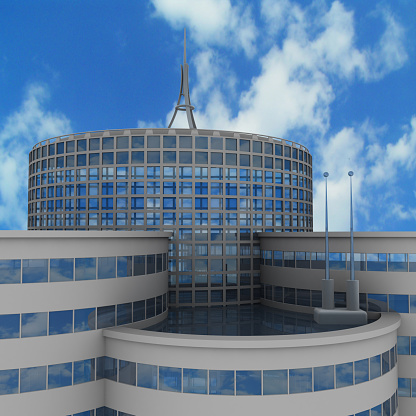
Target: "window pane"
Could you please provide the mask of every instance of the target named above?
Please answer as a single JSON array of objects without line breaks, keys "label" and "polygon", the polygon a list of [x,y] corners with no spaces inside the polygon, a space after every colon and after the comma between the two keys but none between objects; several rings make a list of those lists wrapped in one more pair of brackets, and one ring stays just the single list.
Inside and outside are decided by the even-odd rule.
[{"label": "window pane", "polygon": [[98,279],[102,279],[115,278],[116,276],[115,269],[116,271],[116,257],[99,257],[98,260]]},{"label": "window pane", "polygon": [[98,307],[97,309],[97,329],[105,328],[115,326],[115,305],[111,306]]},{"label": "window pane", "polygon": [[117,381],[117,360],[113,358],[105,356],[101,357],[97,357],[97,380],[105,378],[106,379],[110,380]]},{"label": "window pane", "polygon": [[72,333],[73,327],[73,310],[67,310],[65,311],[59,311],[49,312],[49,335],[52,335],[68,333]]},{"label": "window pane", "polygon": [[0,284],[20,283],[21,279],[21,260],[0,260]]},{"label": "window pane", "polygon": [[146,274],[145,269],[145,262],[146,256],[134,256],[134,274],[135,276],[142,275]]},{"label": "window pane", "polygon": [[124,325],[132,322],[132,303],[123,303],[125,304],[121,304],[117,305],[117,325]]},{"label": "window pane", "polygon": [[146,312],[145,304],[145,300],[141,300],[143,301],[138,301],[133,303],[133,322],[135,322],[140,321],[145,319],[145,310]]},{"label": "window pane", "polygon": [[409,355],[410,353],[410,337],[408,336],[398,336],[397,339],[398,342],[397,343],[398,354],[401,355]]},{"label": "window pane", "polygon": [[409,296],[405,295],[389,294],[389,311],[395,311],[401,313],[409,313]]},{"label": "window pane", "polygon": [[143,364],[137,363],[137,386],[140,387],[155,389],[157,388],[157,366],[153,365]]},{"label": "window pane", "polygon": [[278,394],[288,394],[288,370],[263,370],[263,395]]},{"label": "window pane", "polygon": [[369,360],[367,359],[362,359],[364,360],[355,361],[354,363],[355,383],[356,384],[357,384],[368,381],[369,379]]},{"label": "window pane", "polygon": [[378,355],[370,358],[370,378],[371,380],[380,376],[381,376],[381,357],[382,356]]},{"label": "window pane", "polygon": [[289,370],[289,394],[299,393],[306,392],[312,392],[312,368],[302,368],[300,369],[293,369]]},{"label": "window pane", "polygon": [[50,281],[52,282],[65,281],[69,281],[74,279],[74,259],[50,259]]},{"label": "window pane", "polygon": [[19,338],[20,334],[20,314],[7,314],[5,315],[0,315],[0,339],[15,338]]},{"label": "window pane", "polygon": [[47,312],[42,312],[40,313],[26,313],[22,314],[22,325],[21,332],[22,332],[21,336],[24,337],[47,336]]},{"label": "window pane", "polygon": [[236,371],[236,395],[261,395],[261,371]]},{"label": "window pane", "polygon": [[132,276],[132,256],[121,256],[117,257],[117,277],[125,277]]},{"label": "window pane", "polygon": [[183,392],[188,393],[207,394],[207,370],[197,369],[193,369],[183,368]]},{"label": "window pane", "polygon": [[209,370],[209,394],[218,395],[234,395],[234,371],[228,370]]},{"label": "window pane", "polygon": [[181,368],[168,367],[160,366],[159,369],[159,390],[170,391],[181,392]]},{"label": "window pane", "polygon": [[72,362],[68,362],[70,363],[65,363],[53,365],[48,365],[48,389],[63,387],[72,385]]},{"label": "window pane", "polygon": [[96,258],[76,258],[75,261],[75,280],[96,280]]},{"label": "window pane", "polygon": [[86,359],[88,360],[74,361],[74,368],[73,381],[74,385],[84,383],[95,380],[95,359]]},{"label": "window pane", "polygon": [[18,369],[13,369],[9,370],[0,370],[0,395],[10,394],[14,394],[18,393],[19,371]]},{"label": "window pane", "polygon": [[74,332],[80,332],[92,330],[95,330],[95,308],[87,308],[83,309],[78,309],[74,311]]},{"label": "window pane", "polygon": [[336,388],[338,388],[352,385],[353,383],[353,363],[351,362],[349,363],[345,363],[336,365]]},{"label": "window pane", "polygon": [[334,388],[334,366],[331,365],[329,366],[314,367],[314,391],[319,391],[326,390]]},{"label": "window pane", "polygon": [[46,390],[46,366],[39,366],[41,367],[22,368],[20,371],[20,393],[43,390]]},{"label": "window pane", "polygon": [[48,259],[29,259],[27,260],[23,260],[22,269],[22,282],[25,283],[48,282]]},{"label": "window pane", "polygon": [[136,363],[128,361],[120,360],[119,361],[119,382],[130,385],[135,386],[136,384]]}]

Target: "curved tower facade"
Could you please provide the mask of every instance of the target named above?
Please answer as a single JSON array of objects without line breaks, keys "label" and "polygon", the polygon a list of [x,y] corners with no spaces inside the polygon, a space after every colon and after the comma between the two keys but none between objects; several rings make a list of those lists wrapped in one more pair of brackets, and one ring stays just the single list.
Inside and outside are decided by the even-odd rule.
[{"label": "curved tower facade", "polygon": [[133,129],[100,131],[56,137],[37,144],[29,154],[28,230],[125,230],[172,231],[173,235],[170,245],[169,264],[169,301],[171,305],[218,305],[254,302],[260,298],[260,254],[257,233],[271,231],[299,232],[312,231],[312,157],[304,146],[277,138],[237,132],[194,129]]}]

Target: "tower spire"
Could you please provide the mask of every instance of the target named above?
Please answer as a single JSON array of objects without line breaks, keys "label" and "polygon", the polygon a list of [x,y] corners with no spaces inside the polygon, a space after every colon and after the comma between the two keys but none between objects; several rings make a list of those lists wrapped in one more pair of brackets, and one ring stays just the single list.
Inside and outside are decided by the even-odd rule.
[{"label": "tower spire", "polygon": [[[188,123],[190,129],[197,129],[196,124],[193,115],[193,111],[195,107],[191,105],[189,91],[189,78],[188,74],[189,68],[188,64],[186,62],[186,27],[184,30],[184,61],[182,66],[181,64],[181,84],[180,91],[177,103],[174,113],[168,127],[171,127],[175,119],[176,115],[178,111],[186,111]],[[181,99],[183,96],[185,103],[181,104]]]}]

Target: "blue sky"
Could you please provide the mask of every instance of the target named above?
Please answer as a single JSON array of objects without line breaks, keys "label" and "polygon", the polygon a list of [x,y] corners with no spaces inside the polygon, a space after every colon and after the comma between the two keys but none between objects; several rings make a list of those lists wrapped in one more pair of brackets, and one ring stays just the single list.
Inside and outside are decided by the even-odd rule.
[{"label": "blue sky", "polygon": [[[190,66],[191,100],[196,109],[195,117],[198,128],[227,129],[275,136],[302,143],[314,155],[314,190],[315,230],[323,230],[324,170],[329,172],[329,226],[331,230],[348,230],[348,170],[354,170],[355,225],[359,231],[384,231],[416,230],[416,70],[416,4],[415,0],[377,1],[299,1],[283,0],[239,1],[221,0],[83,1],[21,1],[0,2],[0,229],[26,228],[28,152],[36,142],[61,134],[117,128],[167,127],[178,95],[183,46],[183,27],[187,27],[187,55]],[[179,119],[174,126],[186,126],[186,121]]]}]

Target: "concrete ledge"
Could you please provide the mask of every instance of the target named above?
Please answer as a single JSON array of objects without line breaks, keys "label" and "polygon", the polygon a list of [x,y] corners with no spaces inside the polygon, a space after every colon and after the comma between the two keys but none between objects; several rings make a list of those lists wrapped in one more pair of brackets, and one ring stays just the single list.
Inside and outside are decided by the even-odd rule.
[{"label": "concrete ledge", "polygon": [[314,313],[314,319],[318,324],[327,325],[339,324],[350,325],[363,325],[367,324],[367,314],[365,311],[361,310],[354,311],[343,308],[329,309],[315,308]]}]

